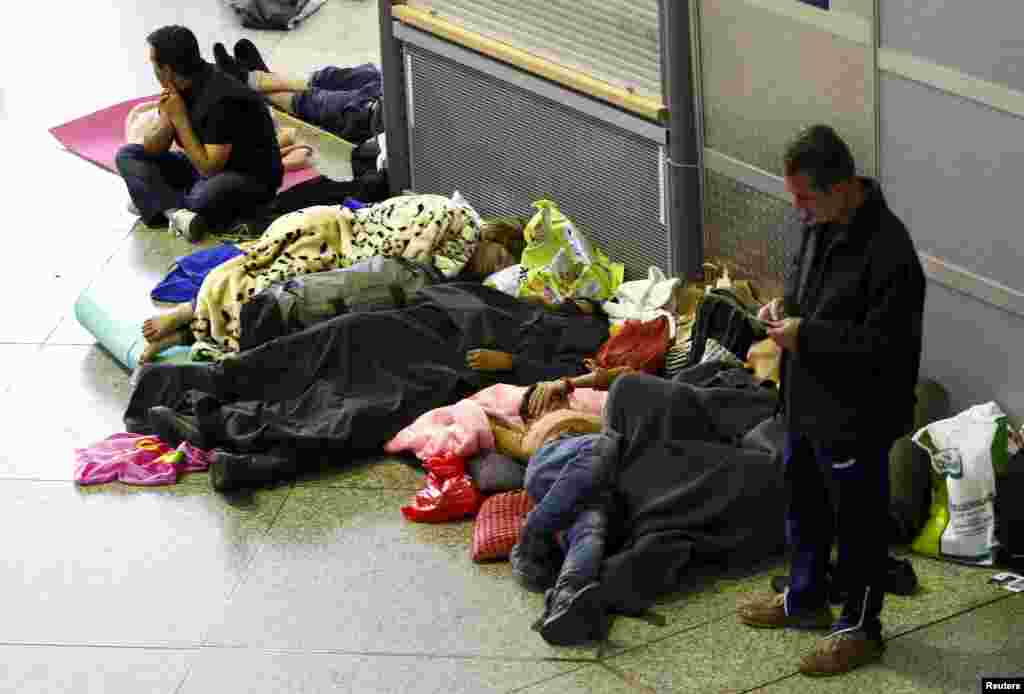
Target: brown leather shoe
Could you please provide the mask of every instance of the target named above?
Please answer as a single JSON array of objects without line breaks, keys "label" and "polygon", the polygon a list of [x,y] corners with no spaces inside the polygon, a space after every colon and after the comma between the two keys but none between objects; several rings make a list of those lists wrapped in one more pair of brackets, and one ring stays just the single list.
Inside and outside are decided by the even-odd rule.
[{"label": "brown leather shoe", "polygon": [[834,619],[831,609],[826,605],[814,610],[792,615],[787,614],[785,608],[785,594],[759,593],[740,600],[737,607],[738,620],[747,625],[760,628],[772,628],[817,629],[826,630],[832,627]]},{"label": "brown leather shoe", "polygon": [[853,669],[880,659],[884,650],[884,643],[879,639],[873,638],[861,629],[843,631],[829,635],[819,641],[814,652],[804,657],[800,664],[800,672],[809,676],[830,676],[846,673]]}]

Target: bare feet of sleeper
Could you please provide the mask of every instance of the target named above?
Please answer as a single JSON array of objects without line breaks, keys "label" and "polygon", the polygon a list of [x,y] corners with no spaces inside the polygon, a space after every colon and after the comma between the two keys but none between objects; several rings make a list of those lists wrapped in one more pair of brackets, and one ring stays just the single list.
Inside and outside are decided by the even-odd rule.
[{"label": "bare feet of sleeper", "polygon": [[184,326],[190,323],[193,318],[193,312],[191,303],[183,303],[166,313],[151,317],[143,322],[142,333],[145,339],[149,342],[171,335]]},{"label": "bare feet of sleeper", "polygon": [[186,344],[186,334],[185,330],[179,330],[154,340],[147,340],[145,347],[139,358],[139,364],[149,363],[161,352],[172,347]]}]

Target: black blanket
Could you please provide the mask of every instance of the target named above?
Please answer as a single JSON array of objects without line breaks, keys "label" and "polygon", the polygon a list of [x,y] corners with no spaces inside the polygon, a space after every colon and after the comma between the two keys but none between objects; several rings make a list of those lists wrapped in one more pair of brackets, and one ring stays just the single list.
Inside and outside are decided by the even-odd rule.
[{"label": "black blanket", "polygon": [[[772,415],[778,398],[774,388],[765,388],[750,379],[747,387],[697,387],[685,382],[674,382],[643,375],[620,378],[613,386],[606,404],[607,434],[616,440],[607,463],[615,481],[620,516],[614,525],[623,529],[623,536],[614,539],[602,570],[602,588],[613,610],[631,615],[646,610],[660,595],[678,590],[686,572],[692,565],[743,566],[780,551],[784,543],[785,491],[779,460],[766,451],[739,445],[744,434]],[[716,376],[705,369],[698,376]],[[733,377],[729,386],[742,385]]]},{"label": "black blanket", "polygon": [[[594,354],[609,335],[605,317],[581,315],[573,303],[558,311],[528,304],[476,283],[452,283],[423,289],[410,307],[385,311],[344,314],[303,331],[270,342],[214,365],[152,365],[143,370],[124,417],[128,431],[148,433],[147,408],[160,404],[197,417],[207,446],[240,453],[269,453],[289,461],[304,457],[337,459],[337,453],[376,452],[402,428],[430,409],[456,402],[497,381],[525,385],[541,380],[584,373],[583,359]],[[466,351],[480,346],[518,354],[514,370],[489,374],[472,371],[466,364]]]}]

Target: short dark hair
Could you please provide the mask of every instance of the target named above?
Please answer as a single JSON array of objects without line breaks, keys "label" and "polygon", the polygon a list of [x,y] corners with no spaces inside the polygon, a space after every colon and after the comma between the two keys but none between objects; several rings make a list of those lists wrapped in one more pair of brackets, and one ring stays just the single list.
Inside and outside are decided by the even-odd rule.
[{"label": "short dark hair", "polygon": [[168,25],[153,31],[147,38],[147,42],[154,48],[154,59],[158,65],[170,67],[179,77],[189,78],[196,74],[202,69],[204,62],[201,56],[198,42],[193,32],[184,26],[176,25]]},{"label": "short dark hair", "polygon": [[855,162],[848,146],[832,128],[826,125],[817,124],[809,127],[799,133],[788,145],[785,152],[784,169],[787,177],[802,173],[809,177],[811,188],[820,192],[827,192],[837,183],[850,179],[856,175]]}]

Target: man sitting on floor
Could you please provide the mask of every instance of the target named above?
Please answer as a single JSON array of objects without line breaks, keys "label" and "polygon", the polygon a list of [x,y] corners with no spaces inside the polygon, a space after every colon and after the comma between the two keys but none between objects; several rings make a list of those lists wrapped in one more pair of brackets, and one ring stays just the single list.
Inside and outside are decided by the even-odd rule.
[{"label": "man sitting on floor", "polygon": [[[251,210],[272,200],[283,179],[283,166],[274,127],[267,107],[258,94],[202,59],[195,35],[183,26],[165,26],[149,34],[150,60],[163,91],[159,108],[160,116],[142,143],[125,145],[117,153],[116,162],[130,193],[134,207],[147,225],[160,225],[165,217],[171,229],[193,241],[199,240],[210,227],[225,226]],[[169,151],[173,141],[177,141],[185,153]]]},{"label": "man sitting on floor", "polygon": [[214,44],[213,50],[217,66],[265,96],[270,103],[282,110],[357,145],[383,132],[382,76],[378,68],[371,63],[346,68],[327,66],[313,72],[309,78],[289,76],[272,72],[263,59],[255,45],[249,39],[240,39],[234,47],[234,57],[228,54],[222,43]]}]

